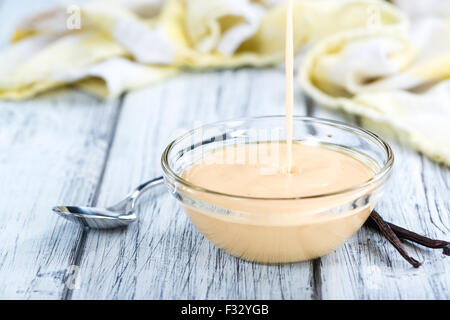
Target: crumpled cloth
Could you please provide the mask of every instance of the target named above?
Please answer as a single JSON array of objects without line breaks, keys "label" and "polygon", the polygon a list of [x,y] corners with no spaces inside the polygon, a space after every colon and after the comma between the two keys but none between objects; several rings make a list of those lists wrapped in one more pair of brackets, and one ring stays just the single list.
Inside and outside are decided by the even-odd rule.
[{"label": "crumpled cloth", "polygon": [[[103,98],[115,97],[123,92],[158,82],[185,69],[232,68],[242,66],[266,66],[281,63],[284,56],[285,1],[276,0],[108,0],[73,6],[56,8],[26,19],[16,29],[12,44],[0,53],[0,99],[25,99],[49,89],[67,84],[79,86]],[[299,0],[294,4],[294,44],[296,51],[303,53],[297,79],[304,91],[324,106],[342,109],[361,116],[364,121],[377,123],[393,129],[419,150],[436,160],[450,164],[450,124],[450,56],[450,33],[447,1],[431,0],[433,9],[416,10],[421,0],[397,0],[398,9],[385,1],[373,0]]]},{"label": "crumpled cloth", "polygon": [[[178,72],[182,68],[199,69],[273,65],[284,60],[285,9],[283,1],[261,0],[104,0],[82,5],[56,8],[28,18],[18,26],[13,37],[13,44],[0,54],[0,99],[21,99],[30,97],[42,91],[69,83],[74,83],[102,97],[115,97],[124,91],[140,87],[161,80]],[[312,0],[297,2],[294,9],[296,27],[295,43],[297,50],[308,43],[337,32],[365,25],[365,13],[373,1]],[[396,25],[402,21],[402,16],[392,7],[378,2],[383,14],[383,24]],[[80,16],[79,21],[80,29],[74,28],[78,12]]]},{"label": "crumpled cloth", "polygon": [[402,139],[433,159],[450,165],[450,6],[448,1],[427,1],[427,8],[433,8],[433,11],[416,11],[424,1],[404,0],[398,2],[399,7],[411,17],[411,26],[402,33],[376,24],[360,30],[351,30],[322,39],[306,55],[299,73],[299,81],[304,90],[316,101],[325,106],[343,109],[348,112],[362,116],[362,120],[382,132],[393,130]]}]

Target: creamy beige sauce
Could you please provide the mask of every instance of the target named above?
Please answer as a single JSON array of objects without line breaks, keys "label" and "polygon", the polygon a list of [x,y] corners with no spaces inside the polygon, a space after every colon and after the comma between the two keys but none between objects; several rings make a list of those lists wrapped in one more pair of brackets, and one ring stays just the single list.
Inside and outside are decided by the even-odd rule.
[{"label": "creamy beige sauce", "polygon": [[198,186],[223,193],[243,196],[267,198],[280,198],[302,197],[339,191],[358,185],[370,179],[374,172],[361,161],[344,153],[332,150],[325,147],[296,143],[291,146],[293,165],[289,180],[283,166],[286,161],[286,143],[261,143],[259,144],[243,144],[226,147],[207,154],[202,161],[191,166],[183,175],[186,180]]},{"label": "creamy beige sauce", "polygon": [[285,71],[286,99],[285,103],[286,111],[286,131],[287,153],[287,172],[290,173],[292,169],[292,148],[293,126],[293,108],[294,104],[293,85],[293,62],[294,58],[293,35],[293,5],[292,0],[288,0],[286,15],[285,56]]},{"label": "creamy beige sauce", "polygon": [[[244,259],[262,262],[289,262],[307,260],[323,255],[333,250],[359,229],[370,213],[372,202],[367,203],[354,209],[351,204],[355,200],[367,194],[370,190],[364,189],[326,197],[292,200],[241,199],[185,188],[179,190],[191,198],[205,203],[203,207],[184,205],[185,210],[198,229],[215,244],[229,252]],[[261,143],[230,146],[210,153],[186,170],[182,176],[191,183],[202,188],[226,194],[260,198],[296,198],[331,193],[358,186],[373,177],[373,170],[362,161],[345,153],[324,147],[296,143],[292,143],[292,174],[286,174],[284,169],[287,158],[287,143]],[[229,211],[233,214],[218,214],[206,204],[211,204]]]},{"label": "creamy beige sauce", "polygon": [[[183,207],[197,228],[213,243],[234,255],[249,260],[269,263],[290,262],[308,260],[324,255],[335,249],[361,227],[373,208],[374,200],[365,196],[372,191],[365,188],[318,198],[303,198],[318,195],[328,194],[350,189],[367,181],[373,176],[373,171],[365,163],[346,153],[319,146],[293,143],[293,108],[294,104],[293,91],[293,0],[288,0],[286,15],[286,45],[285,49],[286,95],[286,143],[268,143],[237,145],[214,151],[183,172],[182,177],[192,184],[214,192],[205,192],[194,188],[180,187],[179,192],[192,200],[183,202]],[[239,198],[221,195],[215,192],[253,198]],[[355,200],[367,199],[357,206]],[[297,198],[289,200],[279,200],[274,198]]]}]

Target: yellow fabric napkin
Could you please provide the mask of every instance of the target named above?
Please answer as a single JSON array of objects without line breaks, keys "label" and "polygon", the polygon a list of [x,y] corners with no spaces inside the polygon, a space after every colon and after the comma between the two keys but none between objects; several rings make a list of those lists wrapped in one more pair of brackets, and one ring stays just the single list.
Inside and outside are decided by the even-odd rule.
[{"label": "yellow fabric napkin", "polygon": [[384,27],[376,26],[359,30],[352,30],[323,39],[307,54],[299,72],[299,80],[305,91],[321,104],[330,107],[343,109],[348,112],[363,116],[363,120],[374,125],[379,124],[379,128],[386,127],[393,129],[404,139],[417,149],[434,159],[450,165],[450,78],[450,19],[433,16],[427,16],[413,21],[410,29],[406,33],[394,32]]},{"label": "yellow fabric napkin", "polygon": [[[104,98],[114,97],[123,92],[160,81],[186,68],[198,69],[272,65],[283,61],[285,16],[284,0],[109,0],[85,4],[80,7],[56,8],[23,21],[15,32],[13,44],[0,53],[0,99],[24,99],[46,90],[67,84],[75,84]],[[304,90],[323,105],[361,115],[368,121],[386,125],[400,133],[414,146],[434,159],[450,164],[449,127],[447,123],[450,118],[450,34],[448,6],[413,21],[411,28],[407,16],[387,2],[375,0],[304,0],[294,3],[295,49],[309,48],[299,70],[299,81]],[[419,14],[407,6],[415,0],[398,0],[400,7],[411,16]]]},{"label": "yellow fabric napkin", "polygon": [[[284,46],[285,9],[284,4],[266,0],[168,0],[163,2],[156,0],[110,0],[85,4],[79,7],[57,8],[27,19],[16,30],[13,44],[0,54],[0,99],[21,99],[30,97],[42,91],[69,83],[74,83],[102,97],[114,97],[124,91],[140,87],[163,79],[178,72],[179,68],[216,68],[271,65],[282,61]],[[365,26],[367,13],[375,5],[381,12],[380,24],[396,26],[404,25],[404,17],[392,7],[381,2],[365,0],[312,0],[296,2],[294,10],[295,20],[295,44],[297,49],[308,43],[337,32]],[[72,28],[77,25],[78,12],[80,29]]]}]

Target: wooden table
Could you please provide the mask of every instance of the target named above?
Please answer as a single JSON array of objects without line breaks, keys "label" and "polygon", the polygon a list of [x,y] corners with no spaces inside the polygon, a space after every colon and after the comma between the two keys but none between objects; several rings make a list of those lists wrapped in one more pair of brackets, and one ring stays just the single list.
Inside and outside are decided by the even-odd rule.
[{"label": "wooden table", "polygon": [[[118,99],[106,102],[74,89],[61,89],[24,102],[0,101],[0,197],[2,207],[0,225],[0,298],[51,299],[394,299],[450,299],[450,261],[440,251],[408,246],[409,252],[424,263],[418,270],[407,264],[384,238],[364,228],[333,253],[315,261],[275,266],[261,265],[240,260],[216,248],[196,231],[175,200],[162,187],[143,198],[139,207],[140,221],[126,229],[111,231],[85,230],[60,218],[51,211],[51,206],[59,204],[102,205],[112,204],[141,182],[161,174],[160,159],[162,150],[173,137],[194,126],[212,121],[250,115],[284,114],[284,75],[281,69],[245,69],[210,72],[186,73],[159,84],[126,94]],[[391,139],[396,158],[394,174],[377,208],[388,220],[432,237],[449,239],[450,185],[450,170]],[[1,35],[3,40],[11,28],[2,28],[5,21],[12,25],[21,15],[39,6],[38,1],[29,1],[19,7],[18,1],[0,1]],[[310,104],[306,107],[304,96],[297,87],[295,113],[354,121],[353,117],[331,112]]]}]

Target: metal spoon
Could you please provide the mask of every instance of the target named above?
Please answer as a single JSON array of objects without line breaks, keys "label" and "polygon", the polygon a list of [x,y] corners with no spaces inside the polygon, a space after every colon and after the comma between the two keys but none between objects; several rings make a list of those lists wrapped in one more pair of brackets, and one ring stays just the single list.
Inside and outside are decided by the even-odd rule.
[{"label": "metal spoon", "polygon": [[[115,205],[104,208],[88,207],[66,206],[58,206],[53,208],[54,212],[69,220],[80,224],[86,227],[97,229],[110,229],[127,226],[138,219],[134,211],[137,199],[147,190],[163,182],[163,177],[158,177],[140,185],[136,189],[129,193],[127,197]],[[178,156],[181,157],[186,152],[194,149],[200,146],[205,145],[219,141],[223,141],[240,136],[241,132],[236,132],[232,134],[225,133],[212,137],[190,146],[178,152]]]},{"label": "metal spoon", "polygon": [[137,216],[134,210],[138,199],[145,191],[163,182],[163,177],[158,177],[139,185],[136,189],[129,193],[125,199],[112,206],[104,208],[88,207],[66,206],[58,206],[53,208],[53,211],[59,215],[69,220],[80,224],[86,227],[97,229],[110,229],[127,226],[137,220]]}]

